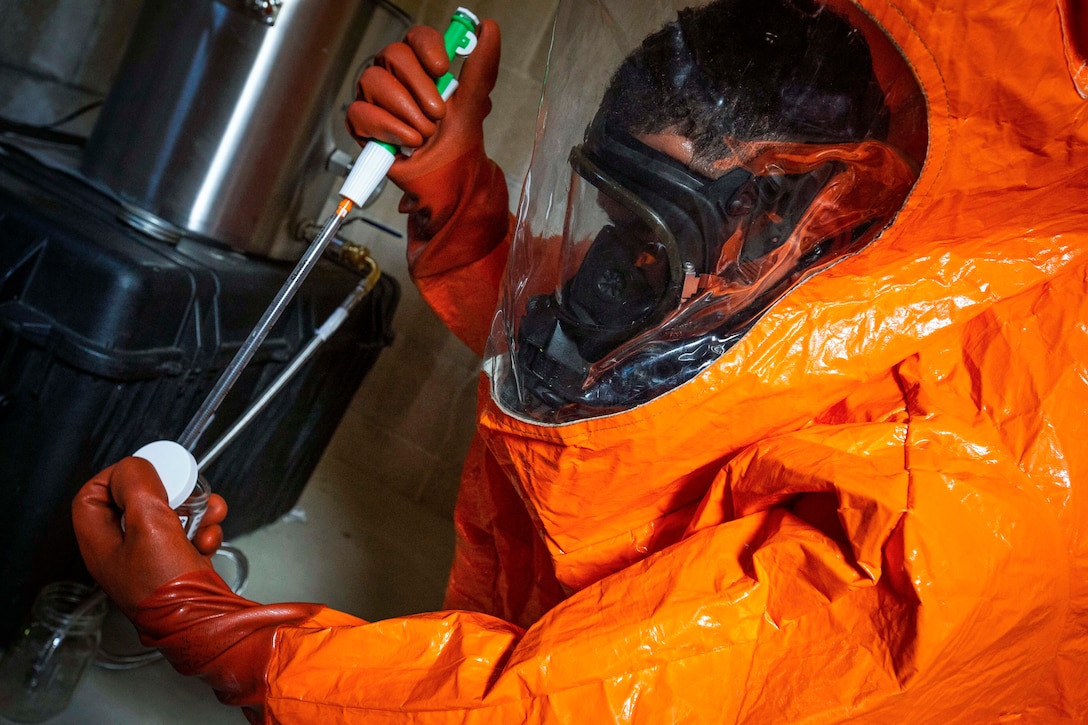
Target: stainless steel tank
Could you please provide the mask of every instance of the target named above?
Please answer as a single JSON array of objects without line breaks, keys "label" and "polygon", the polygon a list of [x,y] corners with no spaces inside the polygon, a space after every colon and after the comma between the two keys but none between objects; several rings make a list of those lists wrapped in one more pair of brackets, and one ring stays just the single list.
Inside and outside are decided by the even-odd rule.
[{"label": "stainless steel tank", "polygon": [[156,237],[170,239],[182,233],[204,237],[252,254],[280,259],[296,259],[306,250],[301,229],[318,216],[337,179],[326,167],[335,145],[332,123],[342,124],[343,92],[350,85],[361,58],[404,34],[410,19],[393,4],[372,0],[150,0],[144,3],[121,65],[85,149],[81,172],[89,179],[112,190],[125,204],[127,221]]}]

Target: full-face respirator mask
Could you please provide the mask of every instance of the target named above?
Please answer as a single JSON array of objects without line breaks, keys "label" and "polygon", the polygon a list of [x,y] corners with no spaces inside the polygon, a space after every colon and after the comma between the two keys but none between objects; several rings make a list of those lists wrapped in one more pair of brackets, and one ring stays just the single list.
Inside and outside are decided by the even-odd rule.
[{"label": "full-face respirator mask", "polygon": [[[521,325],[521,350],[534,361],[525,367],[538,396],[559,403],[555,396],[570,395],[569,378],[586,378],[591,366],[631,339],[655,327],[699,292],[709,277],[718,277],[725,283],[744,279],[745,267],[782,244],[832,172],[833,163],[806,174],[757,177],[743,168],[733,169],[717,179],[706,178],[620,130],[610,131],[600,122],[588,131],[585,143],[571,150],[572,197],[586,191],[595,194],[609,221],[599,229],[576,270],[557,293],[531,298]],[[630,370],[618,378],[618,397],[630,396],[641,374],[649,376],[647,387],[681,370],[664,370],[660,359],[651,370]],[[740,244],[733,260],[722,266],[723,246],[740,235]],[[581,234],[579,207],[569,213],[567,235]],[[595,389],[596,403],[606,403],[608,386]],[[822,250],[816,247],[808,261],[815,262]]]}]

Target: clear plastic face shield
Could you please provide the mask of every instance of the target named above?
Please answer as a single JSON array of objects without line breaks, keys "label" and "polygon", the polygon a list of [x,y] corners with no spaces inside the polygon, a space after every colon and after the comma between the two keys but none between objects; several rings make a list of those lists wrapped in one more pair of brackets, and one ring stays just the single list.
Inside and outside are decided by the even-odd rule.
[{"label": "clear plastic face shield", "polygon": [[624,412],[688,382],[725,352],[790,288],[871,243],[894,218],[918,175],[927,142],[924,97],[905,60],[868,16],[845,0],[824,4],[808,0],[722,0],[687,9],[685,3],[602,0],[560,5],[534,158],[525,186],[504,291],[487,351],[494,398],[509,414],[541,423],[557,424]]}]

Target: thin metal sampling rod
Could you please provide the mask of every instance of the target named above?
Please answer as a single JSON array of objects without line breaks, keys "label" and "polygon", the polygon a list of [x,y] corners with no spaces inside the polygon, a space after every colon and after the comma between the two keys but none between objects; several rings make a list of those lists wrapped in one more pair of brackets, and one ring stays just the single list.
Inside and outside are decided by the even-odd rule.
[{"label": "thin metal sampling rod", "polygon": [[311,244],[247,338],[182,433],[177,442],[192,453],[197,443],[213,419],[217,410],[274,325],[279,319],[288,304],[319,260],[329,243],[337,233],[345,218],[354,206],[352,200],[342,198],[335,212],[326,222],[321,231]]}]

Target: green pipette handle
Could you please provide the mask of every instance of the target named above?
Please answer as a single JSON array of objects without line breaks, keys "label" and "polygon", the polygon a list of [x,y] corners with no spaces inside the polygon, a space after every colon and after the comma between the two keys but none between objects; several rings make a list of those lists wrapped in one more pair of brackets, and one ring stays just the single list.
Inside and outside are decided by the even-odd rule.
[{"label": "green pipette handle", "polygon": [[[479,21],[474,14],[464,8],[458,8],[451,17],[451,22],[444,35],[444,42],[446,53],[452,63],[457,54],[466,55],[475,47]],[[448,98],[447,91],[455,81],[453,73],[448,72],[436,80],[436,88],[444,99]],[[394,145],[375,141],[391,153],[396,154],[399,149]]]}]

